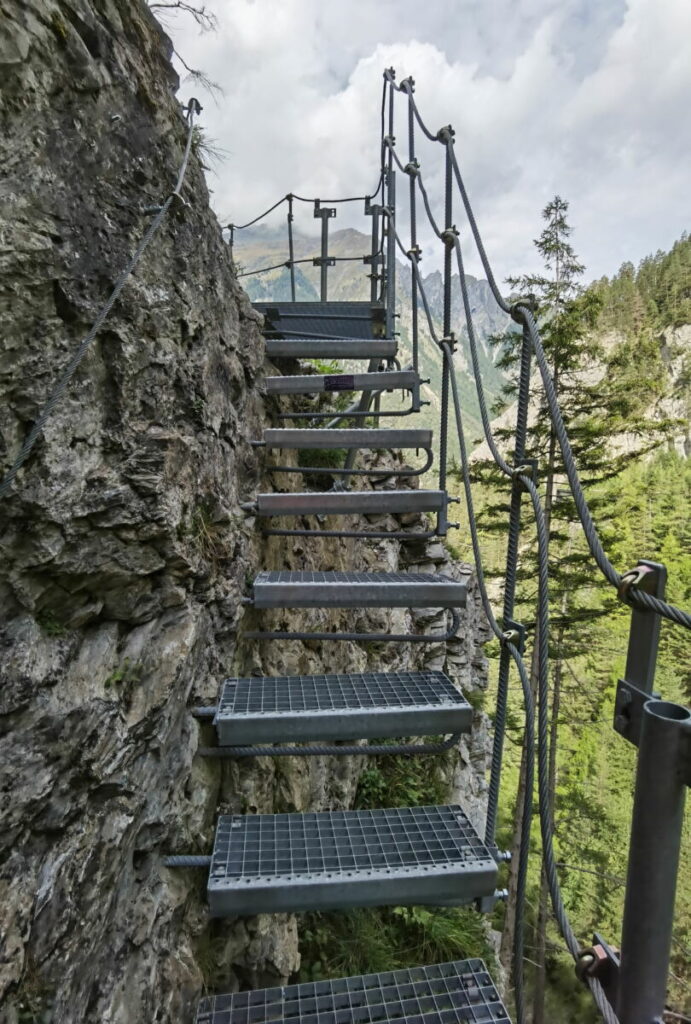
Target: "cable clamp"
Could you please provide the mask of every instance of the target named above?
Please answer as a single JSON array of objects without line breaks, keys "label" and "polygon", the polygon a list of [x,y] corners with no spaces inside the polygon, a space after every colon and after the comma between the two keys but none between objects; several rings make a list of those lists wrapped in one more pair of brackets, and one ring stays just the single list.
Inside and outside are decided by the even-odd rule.
[{"label": "cable clamp", "polygon": [[413,160],[406,164],[404,168],[403,167],[404,172],[414,178],[420,173],[420,165],[417,159],[415,157]]},{"label": "cable clamp", "polygon": [[395,148],[396,140],[395,135],[386,135],[383,140],[386,145],[392,148]]},{"label": "cable clamp", "polygon": [[455,135],[455,131],[450,124],[439,129],[436,136],[437,140],[445,144],[453,143]]},{"label": "cable clamp", "polygon": [[400,82],[399,87],[400,91],[406,90],[413,94],[415,87],[415,82],[412,76],[409,76]]},{"label": "cable clamp", "polygon": [[503,621],[504,630],[501,637],[501,642],[503,646],[510,644],[515,647],[520,655],[523,655],[525,650],[526,630],[522,624],[508,618]]},{"label": "cable clamp", "polygon": [[456,240],[459,236],[459,231],[454,224],[450,227],[441,232],[440,237],[441,239],[448,248],[452,248],[456,245]]},{"label": "cable clamp", "polygon": [[621,601],[625,603],[629,603],[629,592],[632,587],[636,588],[640,586],[644,590],[649,590],[645,585],[641,586],[644,582],[653,582],[652,580],[646,581],[646,577],[656,574],[656,570],[650,566],[639,564],[637,566],[622,575],[617,591],[618,596]]},{"label": "cable clamp", "polygon": [[538,309],[538,304],[536,296],[531,293],[515,301],[510,308],[510,315],[513,321],[522,325],[524,322],[524,315],[521,311],[521,307],[527,307],[535,317]]},{"label": "cable clamp", "polygon": [[175,190],[169,194],[167,198],[173,200],[178,200],[181,205],[185,208],[190,206],[189,202],[183,198],[179,191]]},{"label": "cable clamp", "polygon": [[391,67],[384,70],[383,77],[389,81],[394,82],[396,77],[396,73],[395,68]]},{"label": "cable clamp", "polygon": [[197,115],[201,114],[203,109],[197,98],[191,97],[186,106],[183,107],[183,110],[187,112],[187,114]]},{"label": "cable clamp", "polygon": [[416,263],[419,262],[422,257],[422,251],[419,245],[416,245],[407,250],[406,254],[411,260],[415,260]]},{"label": "cable clamp", "polygon": [[520,477],[528,477],[537,486],[537,482],[538,460],[525,458],[512,468],[512,477],[516,483],[520,483]]},{"label": "cable clamp", "polygon": [[452,353],[456,351],[456,338],[454,332],[450,332],[449,335],[439,340],[439,347],[446,345],[449,347]]}]

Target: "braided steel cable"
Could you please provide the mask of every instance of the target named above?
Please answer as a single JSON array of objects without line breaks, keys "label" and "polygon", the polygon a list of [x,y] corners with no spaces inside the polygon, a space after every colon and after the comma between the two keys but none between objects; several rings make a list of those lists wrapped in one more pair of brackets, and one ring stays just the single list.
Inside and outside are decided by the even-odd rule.
[{"label": "braided steel cable", "polygon": [[68,363],[39,415],[26,437],[12,465],[0,483],[0,498],[6,495],[21,468],[31,453],[47,421],[58,404],[86,353],[118,298],[123,288],[161,224],[173,202],[176,198],[186,205],[180,193],[185,177],[192,145],[195,114],[200,113],[202,108],[196,99],[191,98],[187,107],[188,133],[182,161],[175,186],[156,214],[132,256],[117,281],[109,297],[97,316],[91,328]]},{"label": "braided steel cable", "polygon": [[285,202],[289,201],[289,195],[285,195],[270,207],[245,224],[240,225],[229,223],[226,228],[233,231],[238,230],[243,230],[252,226],[267,216]]},{"label": "braided steel cable", "polygon": [[[525,324],[529,333],[542,379],[551,419],[561,449],[564,466],[579,517],[592,555],[598,567],[607,580],[619,591],[622,584],[622,578],[605,554],[584,493],[550,372],[532,311],[526,304],[519,302],[515,308]],[[635,587],[629,587],[626,598],[629,604],[652,611],[686,628],[691,629],[691,614]]]}]

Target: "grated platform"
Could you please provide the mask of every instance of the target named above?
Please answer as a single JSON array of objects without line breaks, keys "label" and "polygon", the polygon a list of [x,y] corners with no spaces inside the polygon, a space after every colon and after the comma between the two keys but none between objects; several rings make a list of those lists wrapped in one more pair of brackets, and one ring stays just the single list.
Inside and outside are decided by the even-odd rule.
[{"label": "grated platform", "polygon": [[296,376],[274,376],[265,378],[267,394],[306,394],[403,389],[415,392],[419,390],[419,376],[412,371],[392,371],[374,372],[300,375]]},{"label": "grated platform", "polygon": [[397,341],[392,339],[353,338],[341,339],[323,339],[291,337],[287,339],[267,339],[265,345],[266,355],[270,358],[356,359],[392,359],[397,354]]},{"label": "grated platform", "polygon": [[257,514],[262,517],[317,514],[336,515],[353,514],[398,514],[412,512],[436,512],[445,507],[446,494],[442,491],[405,489],[401,490],[340,491],[273,493],[257,495]]},{"label": "grated platform", "polygon": [[199,1003],[196,1024],[284,1024],[288,1021],[298,1024],[385,1024],[390,1021],[404,1024],[512,1024],[484,963],[475,959],[326,981],[312,982],[205,998]]},{"label": "grated platform", "polygon": [[406,448],[413,449],[430,449],[432,442],[432,431],[424,429],[387,429],[383,428],[361,429],[291,429],[267,428],[264,432],[264,442],[267,448],[296,449],[336,449],[345,448],[368,449]]},{"label": "grated platform", "polygon": [[218,710],[214,721],[220,746],[322,739],[326,740],[402,736],[421,736],[469,731],[472,723],[472,708],[444,673],[436,671],[272,677],[229,678],[224,683]]},{"label": "grated platform", "polygon": [[286,607],[318,608],[413,607],[465,607],[467,591],[466,583],[456,581],[442,575],[401,573],[303,572],[277,572],[263,571],[258,574],[253,583],[253,604],[258,609]]},{"label": "grated platform", "polygon": [[384,333],[385,313],[383,306],[364,301],[340,302],[302,301],[292,302],[258,302],[253,304],[255,309],[264,315],[265,320],[264,331],[267,337],[276,338],[295,336],[325,338],[361,338],[369,333]]},{"label": "grated platform", "polygon": [[336,909],[363,906],[427,904],[460,905],[494,892],[498,866],[459,806],[429,806],[408,808],[267,815],[232,815],[219,817],[208,883],[208,899],[212,916]]}]

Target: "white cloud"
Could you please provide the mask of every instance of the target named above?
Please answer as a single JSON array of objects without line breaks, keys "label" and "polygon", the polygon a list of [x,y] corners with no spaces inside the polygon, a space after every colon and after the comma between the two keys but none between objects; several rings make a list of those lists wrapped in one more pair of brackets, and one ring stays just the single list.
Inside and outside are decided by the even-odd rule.
[{"label": "white cloud", "polygon": [[[621,262],[667,246],[688,226],[688,168],[691,156],[691,4],[686,0],[469,0],[429,0],[422,6],[415,0],[205,0],[218,17],[218,32],[197,34],[188,20],[172,19],[166,25],[184,59],[222,84],[226,95],[216,104],[204,97],[203,123],[227,155],[210,181],[218,214],[237,223],[250,218],[288,191],[332,197],[371,190],[377,174],[379,106],[382,68],[393,64],[400,78],[413,75],[420,111],[433,129],[451,121],[456,129],[456,148],[486,244],[500,277],[535,266],[532,240],[540,230],[540,210],[556,191],[570,200],[575,246],[592,276],[614,272]],[[443,179],[441,147],[420,140],[419,155],[436,209],[441,210]],[[396,133],[401,158],[408,154],[404,104],[400,101]],[[360,212],[341,209],[335,227],[349,225],[369,230]],[[309,207],[302,228],[314,229]],[[192,88],[184,83],[180,95],[185,98]],[[429,255],[429,236],[422,241]]]}]

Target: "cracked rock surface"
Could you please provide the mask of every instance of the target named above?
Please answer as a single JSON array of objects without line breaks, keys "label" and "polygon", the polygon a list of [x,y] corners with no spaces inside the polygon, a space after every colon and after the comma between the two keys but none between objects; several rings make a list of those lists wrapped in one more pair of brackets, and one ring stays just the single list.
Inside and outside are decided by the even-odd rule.
[{"label": "cracked rock surface", "polygon": [[[250,444],[269,421],[259,388],[265,365],[259,319],[237,283],[197,159],[193,156],[182,193],[187,205],[175,204],[87,354],[0,513],[0,1022],[190,1022],[201,990],[285,982],[299,967],[298,919],[281,915],[209,923],[202,874],[162,868],[166,852],[210,852],[217,812],[326,809],[352,806],[362,758],[251,759],[235,764],[195,758],[196,747],[210,740],[188,709],[215,701],[222,678],[230,674],[287,674],[441,667],[467,692],[485,688],[484,625],[470,568],[453,563],[440,543],[266,538],[242,508],[258,491],[287,486]],[[161,203],[174,185],[186,138],[166,37],[140,0],[0,0],[0,150],[3,175],[0,184],[0,465],[8,467],[67,360],[76,349],[150,221],[145,208]],[[304,612],[258,614],[242,607],[249,582],[258,568],[439,571],[469,580],[469,600],[458,639],[445,644],[382,646],[243,641],[244,629],[280,621],[280,628],[305,629]],[[477,714],[477,726],[449,762],[449,784],[477,823],[482,819],[487,748],[486,719]],[[317,611],[309,617],[313,629],[441,630],[441,616],[432,610]],[[424,519],[371,518],[372,529],[425,529]]]}]

